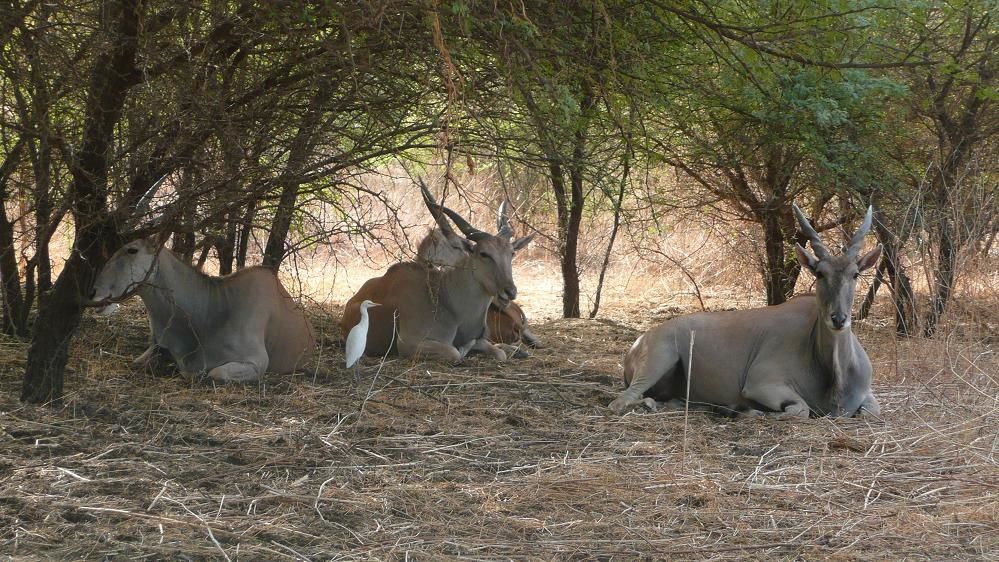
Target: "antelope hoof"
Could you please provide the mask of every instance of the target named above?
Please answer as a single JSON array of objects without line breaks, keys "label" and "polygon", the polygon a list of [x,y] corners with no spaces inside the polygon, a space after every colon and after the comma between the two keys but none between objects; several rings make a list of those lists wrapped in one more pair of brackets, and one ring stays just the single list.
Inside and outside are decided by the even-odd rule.
[{"label": "antelope hoof", "polygon": [[609,408],[617,415],[622,415],[636,405],[642,403],[642,400],[637,400],[631,399],[625,396],[620,396],[609,404]]},{"label": "antelope hoof", "polygon": [[651,397],[647,397],[642,400],[641,404],[645,407],[651,412],[657,412],[659,408],[659,404]]},{"label": "antelope hoof", "polygon": [[782,420],[809,419],[810,410],[805,404],[795,403],[786,407],[783,413],[778,414],[777,419]]},{"label": "antelope hoof", "polygon": [[164,377],[173,375],[177,369],[172,357],[167,349],[159,346],[153,346],[144,353],[131,362],[131,370],[144,372],[156,376]]},{"label": "antelope hoof", "polygon": [[498,347],[505,352],[507,358],[511,358],[522,359],[530,357],[530,355],[526,350],[519,346],[514,346],[507,344],[497,344],[497,348]]},{"label": "antelope hoof", "polygon": [[535,349],[539,349],[544,347],[538,339],[531,333],[525,330],[521,334],[521,340],[528,346]]},{"label": "antelope hoof", "polygon": [[855,417],[867,419],[880,419],[880,408],[869,408],[865,406],[861,406],[854,415]]},{"label": "antelope hoof", "polygon": [[257,380],[260,374],[257,370],[256,366],[250,363],[229,362],[214,368],[208,372],[208,376],[217,381],[224,382],[249,382]]},{"label": "antelope hoof", "polygon": [[873,395],[869,395],[867,399],[862,403],[860,407],[854,415],[857,417],[866,418],[880,418],[881,410],[880,406],[877,400]]}]

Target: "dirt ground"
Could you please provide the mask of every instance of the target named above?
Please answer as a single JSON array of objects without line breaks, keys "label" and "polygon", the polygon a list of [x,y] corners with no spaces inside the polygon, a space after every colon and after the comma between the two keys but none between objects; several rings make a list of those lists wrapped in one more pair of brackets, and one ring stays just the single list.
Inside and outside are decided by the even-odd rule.
[{"label": "dirt ground", "polygon": [[[360,385],[344,370],[335,329],[339,307],[309,304],[312,320],[323,337],[319,373],[267,377],[258,384],[226,386],[132,372],[127,365],[144,349],[147,331],[140,302],[108,320],[87,316],[74,346],[64,407],[23,406],[18,399],[27,344],[0,340],[0,554],[17,559],[539,559],[999,559],[999,371],[994,326],[966,312],[935,340],[895,341],[886,302],[855,328],[876,368],[875,392],[884,407],[882,420],[736,420],[698,413],[669,412],[611,415],[605,407],[622,388],[620,359],[642,329],[678,313],[696,309],[691,299],[671,299],[655,282],[630,286],[618,279],[599,320],[557,320],[557,295],[539,304],[551,276],[535,275],[520,294],[545,346],[529,358],[502,364],[477,357],[458,367],[427,361],[364,359]],[[742,306],[746,303],[717,291],[706,295],[708,307]]]}]

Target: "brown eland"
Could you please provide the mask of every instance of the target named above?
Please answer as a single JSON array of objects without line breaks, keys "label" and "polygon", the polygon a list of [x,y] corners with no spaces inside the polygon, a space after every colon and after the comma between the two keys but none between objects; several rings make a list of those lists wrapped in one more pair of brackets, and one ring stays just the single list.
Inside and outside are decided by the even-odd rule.
[{"label": "brown eland", "polygon": [[[422,179],[418,179],[425,204],[430,211],[438,226],[430,231],[419,243],[417,251],[417,261],[431,267],[445,268],[452,267],[460,260],[471,253],[472,247],[469,239],[455,232],[445,216],[450,217],[466,236],[473,236],[477,230],[457,213],[443,206],[439,206]],[[487,339],[493,343],[506,344],[515,344],[522,342],[532,348],[540,347],[540,341],[528,328],[526,315],[518,303],[512,302],[502,307],[495,297],[490,304],[487,314]],[[503,229],[502,221],[506,215],[506,203],[504,200],[498,214],[498,231]]]},{"label": "brown eland", "polygon": [[815,276],[816,294],[796,297],[783,304],[751,310],[697,313],[674,318],[644,333],[633,345],[624,359],[624,377],[627,388],[609,406],[619,414],[640,403],[652,400],[668,402],[668,406],[704,405],[712,409],[754,415],[775,411],[781,417],[807,417],[811,414],[839,416],[878,415],[881,409],[871,390],[872,364],[851,328],[851,313],[858,274],[874,266],[882,253],[880,245],[858,258],[872,220],[872,211],[869,207],[863,223],[841,255],[832,255],[797,206],[793,208],[800,227],[811,243],[815,256],[796,244],[796,256],[803,267]]},{"label": "brown eland", "polygon": [[531,237],[514,239],[504,208],[500,220],[500,227],[496,236],[477,230],[470,231],[466,238],[469,252],[449,267],[433,267],[425,263],[405,262],[392,265],[383,276],[368,280],[346,304],[340,327],[345,334],[360,321],[362,301],[369,300],[382,304],[369,310],[369,326],[365,352],[370,355],[382,355],[394,349],[404,358],[424,354],[457,363],[473,350],[491,355],[501,361],[507,358],[506,352],[486,339],[486,313],[494,297],[504,308],[516,297],[517,289],[513,280],[511,263],[514,253],[528,243]]},{"label": "brown eland", "polygon": [[144,368],[165,350],[176,363],[181,372],[190,375],[205,373],[218,381],[253,381],[265,372],[288,373],[293,371],[315,346],[312,330],[301,308],[286,291],[273,270],[262,267],[250,267],[223,277],[208,276],[185,263],[172,252],[149,239],[140,239],[126,244],[116,252],[98,274],[91,296],[92,305],[105,306],[138,295],[146,306],[152,335],[151,346],[132,363],[138,368]]}]

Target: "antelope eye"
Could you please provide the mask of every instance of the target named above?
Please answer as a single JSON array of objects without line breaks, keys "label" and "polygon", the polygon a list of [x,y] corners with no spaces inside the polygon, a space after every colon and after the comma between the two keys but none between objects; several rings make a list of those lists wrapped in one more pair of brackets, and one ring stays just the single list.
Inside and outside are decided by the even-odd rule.
[{"label": "antelope eye", "polygon": [[138,253],[138,249],[136,248],[128,248],[127,251],[128,254],[133,254],[133,255]]},{"label": "antelope eye", "polygon": [[822,272],[820,271],[815,271],[815,277],[818,279],[822,279],[824,276]]},{"label": "antelope eye", "polygon": [[853,275],[854,280],[855,279],[858,279],[860,274],[859,272],[858,272]]}]

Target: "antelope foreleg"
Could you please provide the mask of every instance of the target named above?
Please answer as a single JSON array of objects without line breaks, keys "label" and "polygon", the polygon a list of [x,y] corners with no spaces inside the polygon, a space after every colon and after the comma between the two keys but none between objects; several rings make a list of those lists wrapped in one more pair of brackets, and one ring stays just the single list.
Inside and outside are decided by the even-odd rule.
[{"label": "antelope foreleg", "polygon": [[131,365],[133,369],[143,371],[156,376],[167,376],[173,373],[175,368],[173,357],[167,349],[154,343],[149,346],[140,356],[133,360]]},{"label": "antelope foreleg", "polygon": [[486,354],[491,355],[500,362],[507,361],[507,353],[498,346],[491,343],[482,337],[477,339],[473,340],[470,351],[477,351]]},{"label": "antelope foreleg", "polygon": [[862,417],[879,416],[881,409],[878,401],[874,396],[869,390],[865,398],[855,415],[858,417]]},{"label": "antelope foreleg", "polygon": [[131,364],[134,369],[145,369],[153,356],[157,351],[159,347],[157,344],[153,343],[139,356],[134,359]]},{"label": "antelope foreleg", "polygon": [[625,380],[628,386],[615,400],[610,403],[609,408],[618,415],[636,405],[643,403],[644,394],[665,376],[674,370],[679,360],[679,356],[674,345],[670,343],[659,344],[648,333],[639,338],[626,355],[625,360]]},{"label": "antelope foreleg", "polygon": [[460,363],[464,354],[452,345],[434,340],[424,339],[418,345],[411,347],[404,344],[404,340],[400,341],[399,348],[400,354],[405,357],[409,357],[427,355],[453,363]]},{"label": "antelope foreleg", "polygon": [[269,362],[267,354],[262,345],[240,360],[227,362],[210,369],[207,374],[212,379],[223,382],[247,382],[254,381],[261,377],[266,369]]},{"label": "antelope foreleg", "polygon": [[263,372],[263,368],[251,362],[229,362],[212,369],[208,372],[208,376],[215,380],[223,382],[247,382],[257,380]]},{"label": "antelope foreleg", "polygon": [[525,327],[521,334],[521,340],[527,345],[532,348],[542,348],[543,346],[536,336],[527,328]]},{"label": "antelope foreleg", "polygon": [[801,396],[788,386],[762,383],[757,385],[748,384],[742,391],[742,397],[755,402],[775,412],[781,413],[780,417],[809,418],[810,408]]}]

